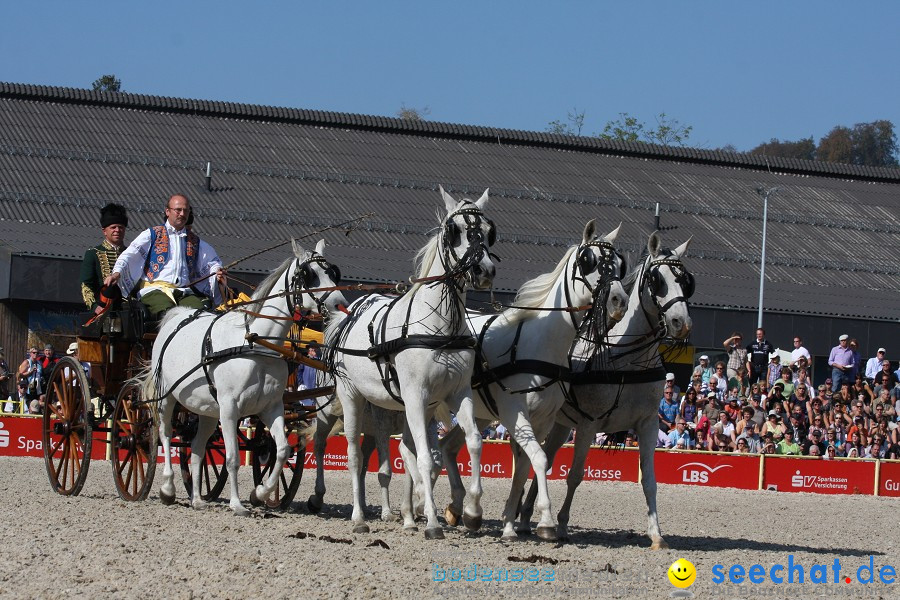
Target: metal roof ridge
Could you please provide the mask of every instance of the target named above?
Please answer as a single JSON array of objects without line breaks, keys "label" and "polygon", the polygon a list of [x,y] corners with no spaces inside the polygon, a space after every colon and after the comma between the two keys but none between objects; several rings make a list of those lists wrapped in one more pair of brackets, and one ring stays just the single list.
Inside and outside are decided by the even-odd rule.
[{"label": "metal roof ridge", "polygon": [[436,121],[413,121],[390,117],[217,101],[165,97],[123,92],[102,92],[84,89],[0,82],[0,98],[5,98],[118,107],[159,112],[172,112],[217,117],[350,128],[410,135],[423,135],[590,152],[622,155],[669,161],[687,162],[774,172],[814,175],[835,178],[900,183],[900,168],[872,167],[736,153],[685,147],[663,146],[641,142],[625,142],[585,136],[568,136],[540,132],[448,123]]}]

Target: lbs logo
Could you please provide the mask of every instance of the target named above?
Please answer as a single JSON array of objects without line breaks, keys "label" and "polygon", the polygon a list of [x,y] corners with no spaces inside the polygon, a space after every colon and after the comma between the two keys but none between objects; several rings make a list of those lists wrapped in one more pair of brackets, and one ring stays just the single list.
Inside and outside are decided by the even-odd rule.
[{"label": "lbs logo", "polygon": [[717,471],[724,468],[730,468],[731,465],[724,464],[713,468],[701,463],[687,463],[679,467],[682,472],[682,482],[687,483],[708,483],[710,476]]}]

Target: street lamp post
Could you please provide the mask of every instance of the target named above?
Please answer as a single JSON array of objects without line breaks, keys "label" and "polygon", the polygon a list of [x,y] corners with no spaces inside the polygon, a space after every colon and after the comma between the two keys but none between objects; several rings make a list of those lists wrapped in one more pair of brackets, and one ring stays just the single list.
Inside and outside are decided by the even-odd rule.
[{"label": "street lamp post", "polygon": [[759,292],[758,313],[758,322],[757,327],[762,329],[763,323],[763,307],[764,287],[765,267],[766,245],[767,217],[767,209],[769,196],[774,194],[779,191],[778,187],[769,188],[759,187],[756,191],[763,198],[764,202],[761,257]]}]

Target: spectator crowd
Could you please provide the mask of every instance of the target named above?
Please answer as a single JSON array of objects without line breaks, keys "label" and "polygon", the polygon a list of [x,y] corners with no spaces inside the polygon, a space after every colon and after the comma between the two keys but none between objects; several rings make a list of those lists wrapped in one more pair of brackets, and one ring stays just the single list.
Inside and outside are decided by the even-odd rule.
[{"label": "spectator crowd", "polygon": [[794,336],[790,364],[782,364],[780,355],[765,337],[765,330],[756,329],[755,342],[744,346],[739,332],[722,342],[728,360],[710,364],[709,355],[701,354],[682,395],[672,373],[667,375],[658,410],[659,426],[657,447],[708,451],[837,457],[878,458],[900,458],[900,429],[897,424],[900,411],[900,372],[886,357],[885,347],[879,349],[864,363],[855,339],[842,334],[828,358],[829,376],[818,387],[812,384],[810,355],[799,336]]}]

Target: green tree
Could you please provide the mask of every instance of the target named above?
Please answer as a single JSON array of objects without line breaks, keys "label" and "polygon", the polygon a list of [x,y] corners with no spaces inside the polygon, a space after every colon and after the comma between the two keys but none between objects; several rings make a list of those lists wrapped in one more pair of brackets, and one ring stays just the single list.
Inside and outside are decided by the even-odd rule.
[{"label": "green tree", "polygon": [[869,123],[856,124],[851,133],[851,139],[853,143],[854,155],[854,164],[872,166],[898,166],[897,156],[898,148],[897,137],[894,132],[892,122],[887,120],[880,120]]},{"label": "green tree", "polygon": [[794,158],[808,160],[814,160],[816,157],[816,145],[811,135],[810,137],[795,141],[783,141],[773,138],[768,142],[759,145],[748,152],[751,154],[756,154],[774,157]]},{"label": "green tree", "polygon": [[117,92],[121,91],[121,80],[117,79],[114,74],[108,74],[102,76],[93,82],[92,86],[93,91],[108,92],[106,91]]},{"label": "green tree", "polygon": [[546,131],[557,134],[576,136],[580,136],[583,128],[585,117],[585,111],[578,112],[577,107],[567,113],[567,118],[565,123],[560,120],[551,121],[548,125]]},{"label": "green tree", "polygon": [[676,119],[672,119],[663,112],[655,117],[656,127],[652,128],[627,113],[620,113],[619,118],[607,122],[602,132],[598,134],[599,138],[630,142],[640,141],[667,146],[677,145],[684,146],[691,134],[693,127],[683,125]]}]

